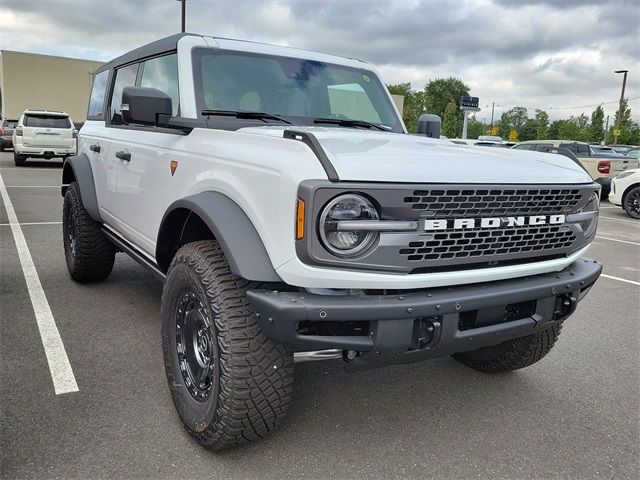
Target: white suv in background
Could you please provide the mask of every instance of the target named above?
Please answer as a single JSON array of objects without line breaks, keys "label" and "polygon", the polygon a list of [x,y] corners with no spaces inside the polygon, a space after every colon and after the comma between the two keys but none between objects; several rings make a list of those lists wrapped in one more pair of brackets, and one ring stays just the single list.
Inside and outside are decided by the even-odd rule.
[{"label": "white suv in background", "polygon": [[77,131],[68,114],[64,112],[40,110],[26,110],[21,116],[12,136],[14,151],[14,161],[16,166],[23,166],[27,158],[36,157],[49,159],[55,157],[65,158],[77,153]]}]

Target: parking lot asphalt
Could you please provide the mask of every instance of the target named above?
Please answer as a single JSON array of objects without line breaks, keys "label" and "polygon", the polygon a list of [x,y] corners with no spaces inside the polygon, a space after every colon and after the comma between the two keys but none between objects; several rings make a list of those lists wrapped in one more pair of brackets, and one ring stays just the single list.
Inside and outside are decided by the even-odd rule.
[{"label": "parking lot asphalt", "polygon": [[214,454],[200,447],[182,428],[167,389],[161,352],[159,310],[162,284],[125,255],[118,255],[113,273],[105,282],[83,285],[72,282],[67,273],[62,248],[60,162],[28,162],[25,168],[15,168],[11,153],[0,153],[0,173],[23,233],[76,380],[79,391],[56,396],[32,303],[4,203],[0,208],[0,471],[4,478],[275,478],[436,478],[440,479],[477,478],[543,479],[638,478],[640,451],[640,225],[620,209],[603,201],[598,234],[588,254],[604,264],[604,274],[565,325],[558,343],[547,357],[532,367],[508,374],[492,376],[472,371],[449,358],[352,374],[344,373],[340,361],[298,364],[292,406],[283,427],[269,438],[241,448]]}]

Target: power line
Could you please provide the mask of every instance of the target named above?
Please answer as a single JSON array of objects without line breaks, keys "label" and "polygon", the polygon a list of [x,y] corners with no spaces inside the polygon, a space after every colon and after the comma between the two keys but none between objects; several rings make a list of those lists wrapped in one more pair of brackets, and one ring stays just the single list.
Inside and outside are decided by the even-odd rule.
[{"label": "power line", "polygon": [[[574,106],[559,106],[555,107],[551,106],[541,107],[523,107],[519,105],[508,106],[494,105],[498,108],[504,109],[508,109],[516,107],[520,107],[524,108],[528,110],[534,110],[538,109],[543,110],[554,110],[571,109],[588,108],[600,106],[604,105],[608,105],[617,104],[619,100],[604,102],[593,104]],[[626,99],[628,102],[640,99],[640,95],[635,97],[631,97]],[[488,108],[489,104],[484,107]]]}]

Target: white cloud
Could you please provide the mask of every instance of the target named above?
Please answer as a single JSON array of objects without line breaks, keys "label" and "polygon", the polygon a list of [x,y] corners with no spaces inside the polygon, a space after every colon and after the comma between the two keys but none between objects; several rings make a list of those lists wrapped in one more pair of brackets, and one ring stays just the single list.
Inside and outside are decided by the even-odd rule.
[{"label": "white cloud", "polygon": [[[400,0],[187,0],[187,26],[190,31],[292,46],[363,59],[376,65],[387,83],[412,83],[414,88],[422,88],[428,79],[455,76],[465,81],[483,105],[498,104],[497,116],[502,109],[518,105],[546,108],[553,118],[592,112],[595,104],[614,101],[619,97],[621,78],[612,71],[622,68],[630,69],[626,97],[640,97],[640,75],[638,46],[640,11],[633,1],[559,0],[538,1],[488,0],[436,1]],[[144,43],[176,32],[179,27],[179,4],[172,0],[49,0],[21,0],[0,6],[0,48],[107,60]],[[640,98],[630,102],[635,118],[640,118]],[[605,106],[606,113],[613,115],[617,107],[613,104]],[[569,110],[557,107],[589,105]]]}]

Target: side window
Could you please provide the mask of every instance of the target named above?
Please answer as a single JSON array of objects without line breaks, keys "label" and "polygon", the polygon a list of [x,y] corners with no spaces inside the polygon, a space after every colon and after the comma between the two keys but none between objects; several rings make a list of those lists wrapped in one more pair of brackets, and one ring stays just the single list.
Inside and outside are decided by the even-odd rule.
[{"label": "side window", "polygon": [[137,73],[139,64],[134,64],[116,70],[116,75],[110,105],[110,109],[111,125],[122,125],[123,121],[121,115],[122,93],[125,86],[134,86],[136,81]]},{"label": "side window", "polygon": [[88,119],[103,120],[104,118],[104,101],[109,71],[107,70],[101,72],[94,77],[93,85],[90,98],[87,117]]},{"label": "side window", "polygon": [[523,144],[519,145],[517,145],[513,148],[515,149],[520,150],[530,150],[532,146],[531,144]]},{"label": "side window", "polygon": [[151,59],[144,62],[141,83],[141,87],[151,87],[162,91],[172,98],[173,116],[178,115],[179,103],[178,74],[177,57],[176,53]]}]

